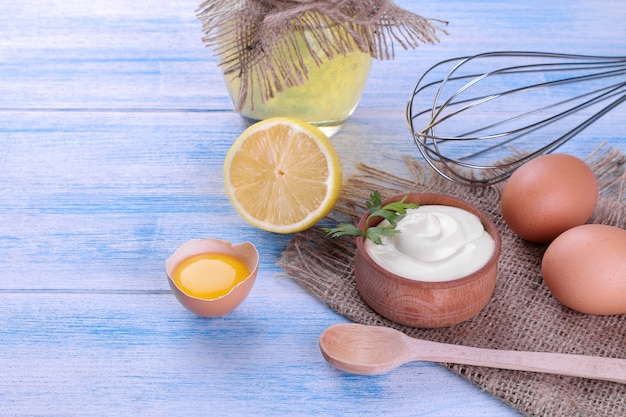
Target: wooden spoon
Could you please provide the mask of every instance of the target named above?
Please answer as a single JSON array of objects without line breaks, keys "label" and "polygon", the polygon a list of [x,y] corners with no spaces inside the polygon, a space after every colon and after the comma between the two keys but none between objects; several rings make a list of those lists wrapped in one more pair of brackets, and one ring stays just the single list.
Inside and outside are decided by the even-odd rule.
[{"label": "wooden spoon", "polygon": [[580,355],[486,349],[435,342],[412,338],[399,331],[387,327],[369,326],[351,323],[333,325],[324,331],[320,338],[320,348],[325,359],[335,367],[345,372],[364,375],[372,375],[386,373],[401,365],[416,360],[483,366],[495,368],[556,374],[626,383],[626,359],[605,358]]}]

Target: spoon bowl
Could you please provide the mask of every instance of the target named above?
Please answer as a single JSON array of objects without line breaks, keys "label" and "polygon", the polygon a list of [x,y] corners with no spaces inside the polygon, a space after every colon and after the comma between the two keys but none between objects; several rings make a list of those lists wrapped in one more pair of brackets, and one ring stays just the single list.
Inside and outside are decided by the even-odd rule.
[{"label": "spoon bowl", "polygon": [[347,324],[340,324],[329,327],[320,337],[320,348],[325,360],[338,369],[348,373],[367,375],[373,375],[386,373],[412,360],[410,353],[410,346],[407,346],[407,340],[402,333],[390,328],[384,327],[366,326]]},{"label": "spoon bowl", "polygon": [[494,368],[547,373],[611,381],[619,383],[626,383],[626,359],[606,358],[581,355],[539,352],[510,351],[478,348],[416,339],[391,328],[350,323],[334,325],[325,330],[320,337],[320,349],[325,360],[338,369],[348,373],[364,375],[374,375],[386,373],[406,363],[417,360],[491,367]]}]

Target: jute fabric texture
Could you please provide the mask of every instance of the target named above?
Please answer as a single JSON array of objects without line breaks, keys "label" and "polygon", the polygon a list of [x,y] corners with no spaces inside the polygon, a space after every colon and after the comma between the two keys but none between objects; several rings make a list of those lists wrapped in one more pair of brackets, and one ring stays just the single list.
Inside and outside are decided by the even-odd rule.
[{"label": "jute fabric texture", "polygon": [[241,77],[241,88],[235,103],[235,111],[241,110],[255,86],[259,88],[262,102],[269,100],[278,92],[304,83],[308,78],[308,68],[303,59],[303,54],[299,43],[304,42],[305,48],[318,66],[338,55],[345,55],[356,48],[380,60],[393,59],[396,47],[412,49],[423,43],[433,44],[439,41],[438,34],[446,32],[440,27],[446,22],[426,18],[399,7],[390,0],[207,0],[200,5],[196,13],[202,24],[205,44],[214,49],[220,60],[220,65],[225,77]]},{"label": "jute fabric texture", "polygon": [[[358,174],[347,180],[339,203],[328,221],[355,221],[366,210],[364,203],[372,191],[377,190],[385,197],[411,192],[436,192],[458,197],[478,206],[494,220],[501,234],[503,247],[495,292],[488,305],[476,316],[465,322],[451,327],[438,329],[423,329],[401,326],[376,314],[361,299],[355,287],[353,265],[355,247],[353,238],[331,239],[317,226],[294,236],[281,258],[280,264],[288,276],[335,311],[357,323],[394,327],[413,337],[449,343],[504,350],[539,351],[626,358],[626,315],[604,316],[585,315],[566,308],[553,297],[543,282],[540,269],[542,256],[547,246],[529,243],[515,236],[506,225],[500,212],[500,198],[503,185],[472,189],[449,182],[436,175],[420,160],[405,158],[412,178],[394,176],[363,164]],[[501,370],[480,367],[445,364],[449,369],[529,416],[626,416],[626,385],[608,382],[528,372]],[[606,224],[626,228],[625,156],[615,149],[602,148],[587,159],[600,182],[601,194],[597,207],[590,222]]]}]

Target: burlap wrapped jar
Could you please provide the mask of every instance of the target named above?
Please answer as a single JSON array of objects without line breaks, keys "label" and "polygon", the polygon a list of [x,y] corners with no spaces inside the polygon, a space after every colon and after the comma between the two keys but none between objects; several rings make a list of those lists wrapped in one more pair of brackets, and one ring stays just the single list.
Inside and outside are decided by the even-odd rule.
[{"label": "burlap wrapped jar", "polygon": [[340,126],[351,115],[359,101],[369,73],[371,59],[385,60],[394,58],[394,49],[398,43],[404,49],[415,48],[420,44],[438,42],[437,34],[444,31],[436,24],[444,22],[424,18],[397,6],[390,0],[206,0],[196,12],[205,33],[204,42],[215,50],[236,111],[252,122],[274,116],[289,116],[308,121],[334,134],[333,127]]}]

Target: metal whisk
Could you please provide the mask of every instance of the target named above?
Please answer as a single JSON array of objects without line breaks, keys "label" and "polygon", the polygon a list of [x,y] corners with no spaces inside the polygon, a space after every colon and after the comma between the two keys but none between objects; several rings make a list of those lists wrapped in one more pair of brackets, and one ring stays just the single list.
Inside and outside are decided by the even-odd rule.
[{"label": "metal whisk", "polygon": [[[530,52],[491,52],[472,56],[449,59],[433,66],[420,78],[407,105],[406,119],[416,145],[427,162],[440,174],[451,181],[470,186],[487,186],[506,179],[518,167],[532,158],[554,151],[570,139],[626,100],[626,57],[616,57]],[[501,150],[504,145],[511,149],[509,155]]]}]

